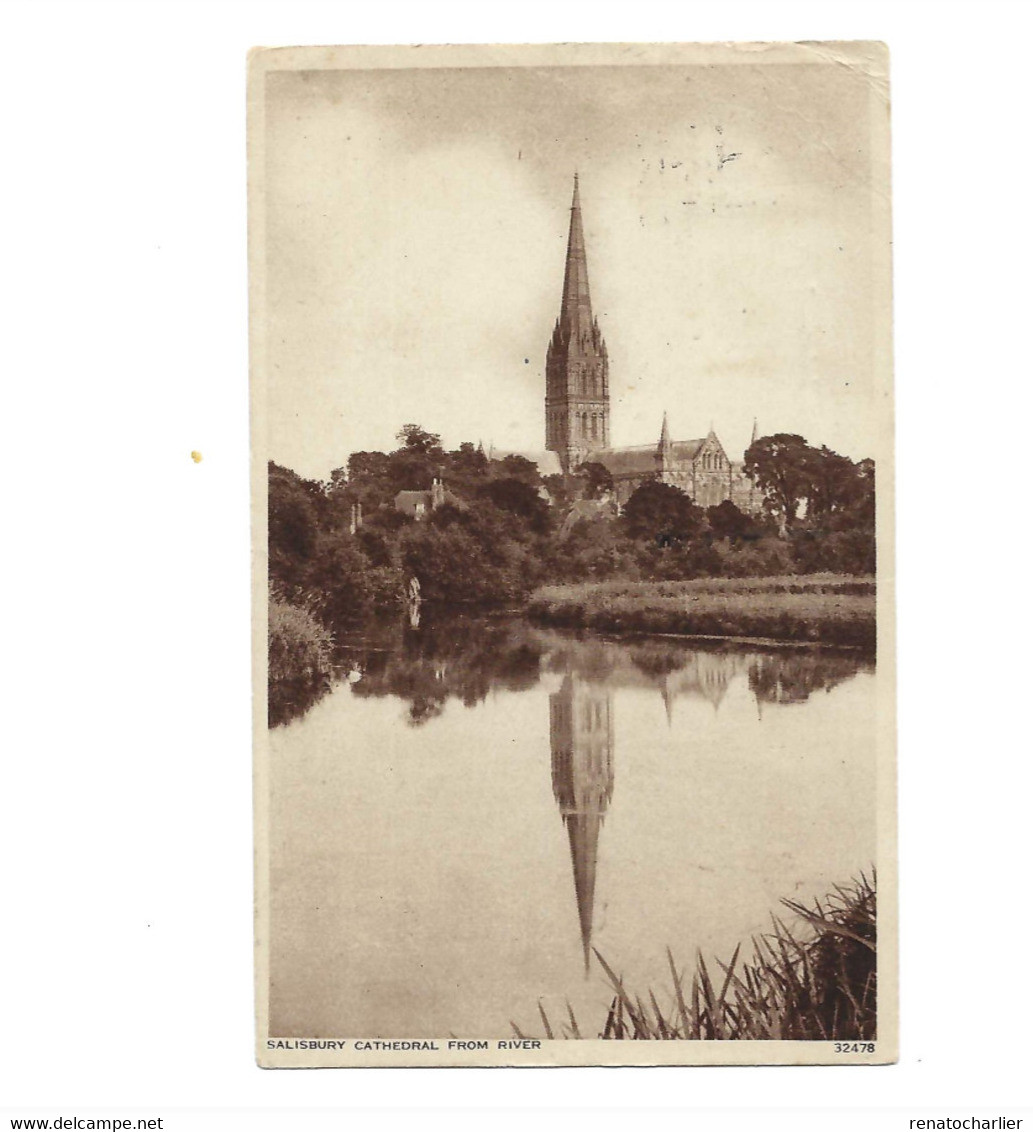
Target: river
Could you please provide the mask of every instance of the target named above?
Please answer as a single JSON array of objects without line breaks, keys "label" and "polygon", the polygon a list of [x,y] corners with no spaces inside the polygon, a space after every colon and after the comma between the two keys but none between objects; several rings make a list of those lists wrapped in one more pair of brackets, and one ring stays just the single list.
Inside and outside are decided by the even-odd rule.
[{"label": "river", "polygon": [[412,629],[399,623],[373,625],[339,640],[337,682],[321,700],[270,731],[270,1033],[282,1037],[512,1037],[511,1020],[527,1034],[542,1035],[538,1002],[557,1025],[572,1007],[584,1036],[597,1036],[611,997],[593,948],[637,991],[669,998],[666,946],[690,971],[695,953],[727,959],[738,942],[768,929],[783,896],[809,901],[871,866],[875,856],[875,663],[855,653],[649,639],[623,640],[562,634],[503,617],[456,620]]}]

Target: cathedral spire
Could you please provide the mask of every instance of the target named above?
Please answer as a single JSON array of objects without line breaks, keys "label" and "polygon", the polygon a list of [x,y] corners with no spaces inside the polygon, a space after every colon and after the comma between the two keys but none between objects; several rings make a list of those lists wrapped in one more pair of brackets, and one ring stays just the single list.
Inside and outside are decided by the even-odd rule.
[{"label": "cathedral spire", "polygon": [[591,334],[593,324],[580,200],[578,176],[575,172],[571,210],[560,319],[561,327],[568,339],[578,340],[583,333]]},{"label": "cathedral spire", "polygon": [[546,447],[557,452],[565,474],[580,465],[592,451],[608,447],[610,440],[608,355],[599,325],[592,314],[580,196],[579,178],[575,172],[570,215],[560,312],[547,348],[545,421],[546,427]]},{"label": "cathedral spire", "polygon": [[667,414],[665,410],[663,417],[661,433],[657,451],[662,454],[668,452],[671,447],[671,443],[668,428]]},{"label": "cathedral spire", "polygon": [[752,446],[758,440],[758,434],[757,419],[755,416],[753,420],[753,425],[750,444]]}]

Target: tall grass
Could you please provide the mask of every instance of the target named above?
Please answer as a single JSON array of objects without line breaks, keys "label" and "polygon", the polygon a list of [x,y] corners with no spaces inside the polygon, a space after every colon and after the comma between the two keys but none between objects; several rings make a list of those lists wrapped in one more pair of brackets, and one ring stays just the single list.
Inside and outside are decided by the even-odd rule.
[{"label": "tall grass", "polygon": [[712,577],[649,582],[621,580],[606,582],[543,586],[535,593],[553,595],[590,592],[616,596],[638,596],[649,594],[666,597],[689,596],[707,593],[828,593],[862,595],[873,595],[875,591],[875,577],[824,573],[737,577]]},{"label": "tall grass", "polygon": [[668,582],[621,582],[542,587],[530,597],[528,616],[545,624],[613,632],[664,633],[726,637],[748,637],[857,646],[872,649],[875,643],[875,589],[873,580],[826,574],[822,575],[732,579],[702,579]]},{"label": "tall grass", "polygon": [[[752,938],[752,956],[740,962],[741,943],[728,961],[708,965],[698,951],[690,982],[667,949],[670,983],[658,993],[649,987],[644,994],[630,991],[601,953],[594,951],[613,994],[604,1020],[586,1033],[567,1002],[567,1018],[554,1024],[539,1001],[539,1011],[546,1036],[573,1039],[587,1036],[620,1040],[874,1040],[876,1036],[876,893],[874,870],[870,879],[862,873],[848,888],[840,887],[810,908],[789,899],[781,903],[804,924],[804,931],[794,931],[774,915],[772,932]],[[519,1038],[526,1036],[511,1023]]]},{"label": "tall grass", "polygon": [[331,634],[305,609],[278,599],[271,594],[269,606],[268,639],[269,724],[274,725],[285,722],[308,707],[328,689],[332,672],[331,661],[333,642]]}]

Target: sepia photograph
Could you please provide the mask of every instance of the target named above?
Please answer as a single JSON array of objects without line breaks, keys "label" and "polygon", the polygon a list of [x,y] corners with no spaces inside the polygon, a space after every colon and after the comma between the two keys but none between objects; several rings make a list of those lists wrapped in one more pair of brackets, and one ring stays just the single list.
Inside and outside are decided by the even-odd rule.
[{"label": "sepia photograph", "polygon": [[[1030,6],[1002,0],[907,6],[888,0],[499,4],[253,0],[190,6],[172,0],[7,0],[4,231],[9,719],[0,807],[6,929],[0,936],[0,1128],[321,1131],[617,1129],[658,1120],[713,1132],[914,1132],[1029,1128],[1028,980],[971,978],[994,949],[1029,935],[1028,614],[1021,584],[1029,389],[1024,370],[1033,218],[1024,170]],[[948,474],[952,455],[977,443],[988,474]]]},{"label": "sepia photograph", "polygon": [[887,1064],[897,1058],[892,335],[888,52],[880,42],[262,49],[250,55],[248,113],[254,631],[257,1062],[268,1067],[419,1065]]}]

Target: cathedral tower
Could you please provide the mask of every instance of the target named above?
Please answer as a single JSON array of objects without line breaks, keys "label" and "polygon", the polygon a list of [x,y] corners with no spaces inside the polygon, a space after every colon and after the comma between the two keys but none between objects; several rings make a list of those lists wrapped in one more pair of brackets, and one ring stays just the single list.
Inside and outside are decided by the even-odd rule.
[{"label": "cathedral tower", "polygon": [[573,471],[593,449],[609,447],[610,439],[608,362],[607,351],[597,321],[592,315],[577,173],[575,174],[561,308],[547,351],[546,370],[546,447],[558,453],[565,472]]}]

